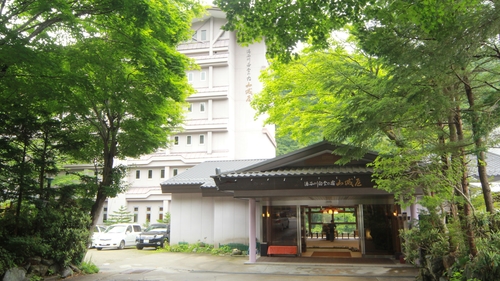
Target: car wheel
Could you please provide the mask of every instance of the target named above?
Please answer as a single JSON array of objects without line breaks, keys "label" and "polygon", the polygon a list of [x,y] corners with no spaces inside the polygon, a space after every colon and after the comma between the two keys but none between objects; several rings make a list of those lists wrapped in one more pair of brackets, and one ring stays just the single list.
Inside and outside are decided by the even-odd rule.
[{"label": "car wheel", "polygon": [[119,245],[118,248],[120,250],[125,248],[125,241],[122,240]]},{"label": "car wheel", "polygon": [[103,249],[99,247],[95,248],[99,251]]},{"label": "car wheel", "polygon": [[165,248],[165,247],[169,242],[168,238],[164,238],[161,245],[161,248]]},{"label": "car wheel", "polygon": [[139,250],[142,250],[144,248],[141,246],[137,246],[135,247]]}]

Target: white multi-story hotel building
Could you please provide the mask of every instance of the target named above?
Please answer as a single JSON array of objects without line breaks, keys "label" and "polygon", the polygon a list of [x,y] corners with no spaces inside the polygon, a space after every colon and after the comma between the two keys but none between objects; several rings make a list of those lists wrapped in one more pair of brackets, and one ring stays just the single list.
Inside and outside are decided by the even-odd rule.
[{"label": "white multi-story hotel building", "polygon": [[129,212],[133,213],[135,222],[145,224],[147,220],[153,223],[162,218],[166,212],[170,212],[173,199],[171,194],[161,192],[160,183],[198,164],[208,160],[267,159],[275,156],[274,126],[264,126],[262,120],[255,120],[255,112],[250,105],[253,93],[261,91],[261,84],[258,79],[261,70],[267,66],[265,43],[254,44],[248,47],[239,46],[236,42],[235,34],[220,29],[226,21],[224,12],[212,7],[203,18],[194,21],[192,27],[194,34],[192,40],[179,46],[178,50],[195,60],[200,69],[187,71],[188,79],[197,92],[188,98],[189,106],[187,111],[183,128],[172,139],[172,144],[169,148],[160,149],[155,153],[135,159],[116,160],[116,164],[122,164],[130,167],[130,172],[124,180],[129,189],[115,198],[108,198],[98,223],[101,223],[122,206],[126,206]]}]

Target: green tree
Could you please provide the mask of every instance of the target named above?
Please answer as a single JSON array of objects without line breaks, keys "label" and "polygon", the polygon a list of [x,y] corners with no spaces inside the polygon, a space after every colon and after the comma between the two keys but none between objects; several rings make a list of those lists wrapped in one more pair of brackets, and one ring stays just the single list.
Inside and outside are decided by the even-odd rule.
[{"label": "green tree", "polygon": [[132,222],[133,218],[133,214],[129,211],[128,212],[127,207],[123,206],[119,206],[121,207],[116,211],[109,215],[109,217],[105,222],[106,225],[109,225],[121,223],[128,223]]},{"label": "green tree", "polygon": [[[191,37],[190,22],[200,11],[200,6],[189,1],[175,2],[160,1],[158,2],[147,2],[126,13],[139,13],[130,20],[103,21],[99,28],[98,32],[81,39],[79,43],[68,47],[65,64],[68,81],[67,88],[63,89],[62,102],[67,105],[65,118],[75,124],[76,133],[75,137],[88,148],[84,151],[73,151],[77,159],[91,161],[96,158],[102,169],[102,177],[97,190],[96,199],[91,212],[93,223],[96,224],[106,198],[115,196],[124,188],[120,186],[121,173],[115,168],[114,159],[124,157],[136,157],[142,154],[153,152],[157,148],[166,146],[169,134],[181,123],[185,99],[193,91],[186,79],[185,72],[192,65],[187,57],[177,52],[176,45]],[[122,14],[126,18],[130,17],[126,14]]]},{"label": "green tree", "polygon": [[170,212],[166,212],[164,215],[162,220],[158,219],[157,222],[159,223],[163,223],[170,224],[171,216]]},{"label": "green tree", "polygon": [[[2,244],[11,242],[11,236],[20,241],[28,237],[43,237],[41,241],[34,241],[33,255],[47,254],[47,246],[57,247],[39,234],[46,231],[41,220],[57,219],[57,215],[36,211],[64,204],[70,214],[92,214],[92,223],[82,218],[78,225],[94,225],[106,198],[115,195],[123,189],[120,180],[126,169],[113,163],[115,157],[137,156],[165,145],[172,128],[180,123],[184,100],[192,91],[185,77],[185,70],[192,66],[191,61],[176,51],[177,44],[191,37],[190,25],[193,18],[201,13],[202,7],[195,1],[138,1],[134,0],[112,1],[3,1],[0,7],[0,201],[11,200],[12,206],[0,222],[5,228],[0,233]],[[55,179],[58,189],[49,189],[47,180],[60,172],[59,168],[69,161],[88,161],[96,164],[99,178],[82,176],[79,183]],[[26,253],[11,252],[6,258],[20,264]],[[71,259],[76,261],[81,249],[72,249]],[[68,231],[64,241],[75,240]],[[87,230],[74,235],[89,235]],[[65,254],[57,252],[58,259]]]},{"label": "green tree", "polygon": [[[417,187],[423,189],[425,196],[421,203],[428,207],[431,227],[441,231],[452,255],[483,255],[477,248],[472,218],[474,213],[469,194],[467,158],[471,155],[476,156],[482,187],[483,199],[489,212],[494,213],[491,193],[486,176],[484,152],[491,144],[488,136],[499,123],[497,102],[500,88],[498,84],[499,6],[497,2],[471,1],[382,1],[366,3],[305,1],[289,3],[278,1],[219,1],[223,10],[231,14],[226,28],[239,31],[242,44],[266,38],[271,58],[277,57],[279,62],[263,74],[265,85],[262,95],[255,98],[254,104],[260,112],[269,114],[269,122],[278,124],[279,131],[302,133],[302,140],[312,131],[320,130],[326,139],[334,142],[351,143],[366,149],[373,148],[383,152],[376,163],[377,186],[395,194],[402,205],[413,201],[412,195]],[[355,37],[354,50],[329,45],[329,33],[342,27],[341,23],[352,23],[348,28]],[[312,48],[296,58],[291,56],[298,41],[312,43]],[[314,21],[302,20],[296,17],[305,11],[304,6],[320,12],[315,14]],[[442,222],[448,207],[456,229],[452,229]],[[339,15],[334,8],[341,6],[345,14]],[[281,126],[282,120],[290,126]],[[343,19],[331,19],[336,15]]]}]

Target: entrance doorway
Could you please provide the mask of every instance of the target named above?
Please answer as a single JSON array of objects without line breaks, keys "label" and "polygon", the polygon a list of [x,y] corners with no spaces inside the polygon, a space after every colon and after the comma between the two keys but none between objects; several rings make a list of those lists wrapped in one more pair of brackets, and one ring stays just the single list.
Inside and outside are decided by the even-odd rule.
[{"label": "entrance doorway", "polygon": [[[303,247],[302,256],[308,257],[361,257],[360,246],[360,241],[358,231],[357,207],[353,206],[345,206],[341,207],[335,206],[308,206],[302,208],[304,214],[302,222],[305,229],[306,235],[305,243],[307,247]],[[332,220],[335,226],[332,232]]]},{"label": "entrance doorway", "polygon": [[[297,255],[305,257],[349,257],[392,256],[399,251],[398,221],[394,211],[394,204],[359,204],[346,206],[290,205],[268,206],[262,206],[262,242],[266,247],[273,247],[273,253],[279,254],[282,249],[286,255]],[[333,242],[329,234],[328,227],[332,220],[336,224]]]}]

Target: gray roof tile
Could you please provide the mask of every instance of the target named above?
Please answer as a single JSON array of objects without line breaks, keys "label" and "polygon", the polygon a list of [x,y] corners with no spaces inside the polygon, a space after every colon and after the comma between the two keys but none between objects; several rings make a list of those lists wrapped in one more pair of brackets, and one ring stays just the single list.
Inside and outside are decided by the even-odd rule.
[{"label": "gray roof tile", "polygon": [[[486,164],[487,175],[491,177],[496,177],[500,176],[500,151],[492,149],[487,152],[486,153],[486,160],[487,166]],[[470,161],[470,165],[469,172],[471,176],[478,177],[477,162],[475,158],[474,158]]]},{"label": "gray roof tile", "polygon": [[221,175],[221,177],[234,178],[259,177],[267,177],[290,176],[309,176],[331,174],[341,175],[358,174],[371,174],[373,171],[371,167],[355,166],[329,166],[325,167],[311,167],[289,168],[280,169],[258,172],[225,173]]},{"label": "gray roof tile", "polygon": [[210,177],[216,174],[216,168],[218,168],[223,172],[231,172],[263,161],[266,159],[253,159],[251,160],[230,160],[210,161],[206,161],[199,164],[161,183],[162,186],[187,185],[199,185],[203,188],[212,188],[216,186],[214,180]]}]

